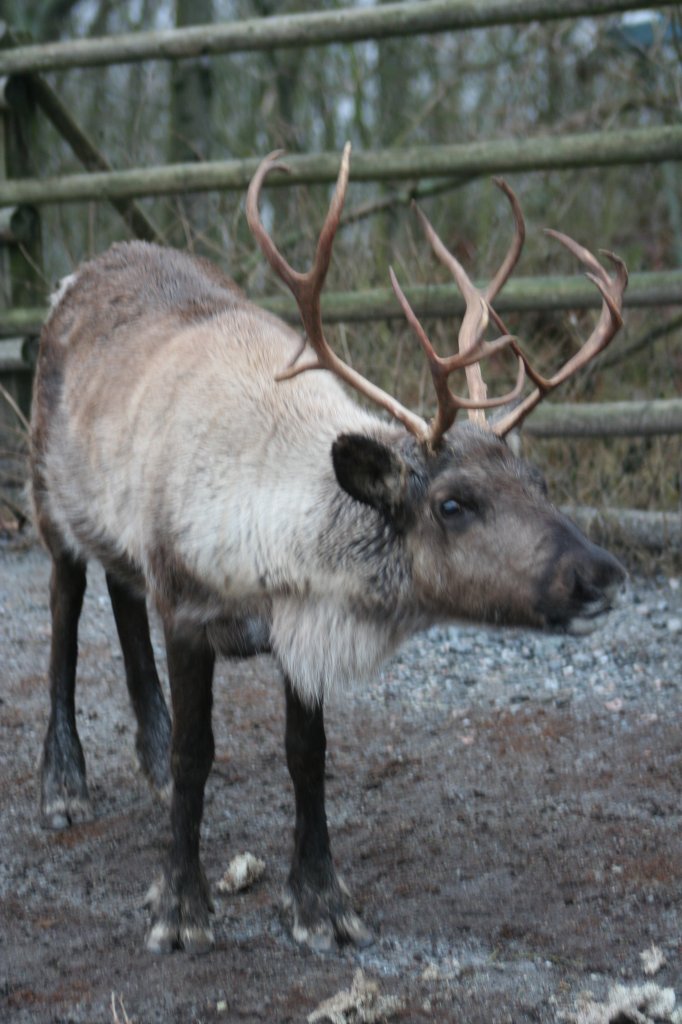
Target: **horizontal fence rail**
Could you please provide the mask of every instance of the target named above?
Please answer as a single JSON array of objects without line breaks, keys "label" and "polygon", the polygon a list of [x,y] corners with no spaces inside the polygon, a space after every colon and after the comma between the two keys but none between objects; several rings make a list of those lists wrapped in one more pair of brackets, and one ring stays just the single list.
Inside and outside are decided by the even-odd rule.
[{"label": "horizontal fence rail", "polygon": [[[497,140],[460,144],[423,146],[356,152],[352,159],[351,181],[380,182],[431,177],[468,177],[487,174],[632,164],[682,159],[682,124],[570,135]],[[150,168],[76,174],[42,179],[10,179],[0,182],[0,206],[28,203],[36,205],[91,200],[131,199],[135,197],[215,190],[245,190],[259,163],[259,158],[185,163]],[[339,153],[322,153],[309,155],[289,155],[286,161],[290,174],[269,177],[268,186],[329,183],[336,181],[339,167]]]},{"label": "horizontal fence rail", "polygon": [[[257,18],[236,22],[124,34],[117,36],[24,46],[0,54],[0,74],[53,70],[150,60],[166,60],[280,48],[300,48],[335,43],[340,43],[505,25],[625,12],[641,8],[641,0],[423,0],[417,3],[391,3],[377,7],[355,8]],[[675,0],[660,0],[658,7],[676,6]]]},{"label": "horizontal fence rail", "polygon": [[540,438],[568,438],[637,437],[682,434],[682,399],[668,399],[598,403],[551,403],[539,406],[524,424],[523,433]]},{"label": "horizontal fence rail", "polygon": [[[548,276],[511,279],[495,301],[495,309],[501,313],[533,311],[538,310],[598,309],[601,304],[600,295],[593,285],[580,276]],[[405,319],[391,288],[378,288],[351,292],[327,293],[322,296],[322,313],[326,323]],[[664,305],[682,305],[682,270],[658,272],[631,273],[624,301],[625,307],[636,308]],[[457,316],[464,313],[464,301],[451,285],[405,286],[404,291],[418,316],[425,317]],[[47,313],[46,307],[0,310],[0,338],[37,334]],[[288,295],[257,297],[253,301],[291,323],[299,324],[300,317],[293,298]]]},{"label": "horizontal fence rail", "polygon": [[[500,313],[534,311],[538,310],[597,309],[601,307],[601,297],[595,286],[581,277],[555,276],[510,279],[495,300],[495,309]],[[405,319],[391,288],[377,288],[345,293],[329,293],[322,296],[322,308],[325,322],[357,322],[384,319]],[[637,308],[662,305],[682,305],[682,270],[631,273],[623,305]],[[464,300],[451,284],[420,286],[405,286],[404,291],[417,315],[424,317],[458,316],[464,313]],[[290,322],[299,323],[299,316],[294,300],[287,295],[255,300],[261,305]],[[0,335],[2,331],[2,320],[0,315]]]},{"label": "horizontal fence rail", "polygon": [[618,544],[632,551],[637,549],[659,554],[664,553],[669,556],[674,553],[678,554],[682,552],[682,512],[661,512],[611,508],[598,509],[584,506],[562,506],[562,511],[577,523],[582,530],[594,541],[608,545]]}]

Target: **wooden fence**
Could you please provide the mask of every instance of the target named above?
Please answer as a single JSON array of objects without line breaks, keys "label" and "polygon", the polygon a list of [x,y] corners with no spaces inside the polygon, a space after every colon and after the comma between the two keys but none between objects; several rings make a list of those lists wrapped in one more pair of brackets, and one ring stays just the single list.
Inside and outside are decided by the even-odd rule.
[{"label": "wooden fence", "polygon": [[[86,169],[83,173],[40,179],[31,176],[17,147],[0,150],[0,245],[8,246],[13,307],[0,312],[0,375],[10,373],[15,382],[29,377],[35,354],[35,336],[45,311],[22,302],[26,283],[40,263],[39,209],[43,204],[98,200],[112,203],[137,237],[155,239],[157,230],[135,202],[138,197],[206,190],[244,190],[256,165],[256,159],[116,170],[77,124],[43,76],[44,72],[125,62],[162,60],[286,47],[303,47],[557,19],[641,9],[641,0],[424,0],[307,14],[287,15],[218,25],[35,45],[19,45],[6,28],[0,51],[0,115],[9,140],[18,121],[32,120],[40,110],[58,130]],[[682,160],[682,124],[647,128],[433,146],[354,153],[352,179],[366,181],[412,181],[423,178],[465,181],[483,174]],[[527,423],[526,432],[547,436],[623,434],[682,433],[682,400],[663,403],[618,403],[618,408],[554,405],[537,412]],[[573,277],[511,281],[495,304],[501,310],[592,307],[599,302],[594,289]],[[377,290],[325,296],[324,315],[329,320],[385,319],[398,315],[391,292]],[[682,305],[682,269],[633,275],[626,300],[629,306]],[[291,155],[289,177],[267,183],[276,186],[334,181],[338,167],[338,153]],[[408,289],[408,295],[420,316],[449,315],[461,309],[461,300],[447,286]],[[286,317],[296,316],[288,300],[277,298],[263,303]],[[19,383],[14,393],[25,407],[27,385]],[[677,5],[671,1],[656,4],[657,8]]]}]

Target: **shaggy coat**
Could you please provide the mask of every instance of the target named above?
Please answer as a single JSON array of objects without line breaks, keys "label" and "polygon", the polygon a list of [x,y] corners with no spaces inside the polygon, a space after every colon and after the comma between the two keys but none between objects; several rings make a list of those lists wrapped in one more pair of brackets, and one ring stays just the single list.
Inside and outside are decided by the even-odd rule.
[{"label": "shaggy coat", "polygon": [[118,244],[65,279],[43,330],[35,385],[32,440],[35,522],[53,558],[52,714],[43,757],[43,818],[60,828],[88,807],[84,762],[73,715],[77,627],[88,559],[97,558],[105,567],[126,664],[127,681],[139,722],[138,751],[142,767],[158,790],[167,787],[170,728],[153,662],[144,603],[146,593],[161,613],[167,640],[173,709],[173,844],[169,866],[151,893],[150,949],[205,948],[212,940],[207,917],[210,901],[197,854],[204,784],[213,752],[209,705],[214,651],[240,655],[270,649],[283,669],[287,696],[287,754],[297,800],[296,846],[290,879],[295,935],[312,946],[334,934],[360,942],[366,935],[333,871],[324,815],[322,703],[328,691],[371,674],[406,635],[439,619],[463,617],[492,622],[585,629],[606,609],[624,574],[612,557],[589,543],[549,502],[541,477],[490,432],[469,426],[451,430],[436,453],[426,451],[411,434],[360,408],[327,371],[309,372],[278,383],[275,377],[300,348],[298,333],[248,301],[230,279],[206,261],[144,243]]}]

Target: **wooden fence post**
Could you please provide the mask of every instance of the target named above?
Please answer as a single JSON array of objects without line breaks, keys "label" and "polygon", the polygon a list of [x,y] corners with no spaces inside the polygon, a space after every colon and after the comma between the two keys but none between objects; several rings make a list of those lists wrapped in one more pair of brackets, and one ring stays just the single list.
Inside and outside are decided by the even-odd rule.
[{"label": "wooden fence post", "polygon": [[[22,204],[4,211],[0,220],[0,309],[9,309],[21,306],[34,307],[45,303],[45,283],[42,268],[42,242],[40,217],[36,206]],[[0,180],[34,176],[37,170],[36,133],[36,110],[27,75],[0,79]],[[0,364],[0,381],[10,401],[0,400],[0,466],[2,479],[11,485],[21,480],[23,473],[17,462],[25,457],[27,440],[19,418],[12,408],[12,402],[26,418],[29,414],[31,395],[31,376],[28,363],[17,361],[4,367]],[[11,35],[4,26],[0,26],[0,49],[12,45]],[[17,339],[23,349],[24,339]]]},{"label": "wooden fence post", "polygon": [[[37,107],[31,93],[30,82],[27,76],[15,76],[4,80],[2,90],[2,102],[4,118],[5,156],[4,178],[12,179],[36,177],[37,172]],[[21,224],[21,236],[16,238],[9,246],[11,301],[13,306],[35,306],[45,299],[45,284],[42,269],[42,243],[40,221],[36,208],[22,205],[15,213],[16,222]]]}]

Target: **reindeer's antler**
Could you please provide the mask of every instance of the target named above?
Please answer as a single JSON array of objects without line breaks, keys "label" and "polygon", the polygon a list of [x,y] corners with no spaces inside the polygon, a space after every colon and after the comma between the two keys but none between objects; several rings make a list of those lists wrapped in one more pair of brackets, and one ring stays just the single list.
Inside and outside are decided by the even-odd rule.
[{"label": "reindeer's antler", "polygon": [[249,226],[270,265],[290,289],[297,303],[307,338],[316,355],[315,361],[299,362],[305,347],[305,341],[288,366],[278,375],[277,380],[289,379],[308,370],[328,369],[363,395],[383,408],[403,424],[422,443],[428,437],[428,426],[424,420],[399,403],[389,394],[373,384],[339,358],[329,346],[324,336],[320,305],[320,296],[329,266],[334,237],[339,223],[349,176],[350,143],[345,144],[335,191],[318,242],[314,263],[307,273],[296,272],[284,259],[263,227],[258,208],[260,189],[267,174],[274,169],[287,170],[286,166],[278,162],[281,151],[272,152],[260,164],[249,186],[246,207]]},{"label": "reindeer's antler", "polygon": [[[426,236],[439,260],[450,270],[465,300],[466,310],[459,334],[459,355],[443,359],[437,355],[392,274],[391,279],[397,297],[427,356],[437,394],[438,411],[431,425],[428,444],[435,449],[445,431],[453,424],[458,408],[468,409],[472,418],[485,422],[482,410],[514,402],[522,392],[526,374],[535,386],[534,390],[505,415],[490,425],[496,435],[503,436],[520,423],[546,395],[592,359],[608,345],[622,324],[622,301],[628,278],[624,262],[611,252],[603,251],[617,269],[612,277],[589,251],[564,234],[546,228],[546,233],[555,238],[577,257],[588,269],[587,277],[596,285],[603,297],[602,312],[594,331],[576,354],[552,377],[546,379],[536,371],[491,304],[512,272],[520,255],[525,235],[525,226],[519,203],[513,191],[503,179],[493,179],[509,199],[515,222],[514,237],[503,262],[485,291],[476,289],[461,265],[444,245],[423,213],[417,209]],[[498,351],[507,346],[514,352],[519,364],[516,384],[513,389],[499,399],[488,399],[479,364],[481,359]],[[452,371],[466,366],[470,400],[455,396],[447,386],[447,378]],[[486,343],[482,339],[490,318],[503,333],[496,341]]]},{"label": "reindeer's antler", "polygon": [[535,385],[534,390],[506,415],[492,424],[493,431],[499,436],[504,436],[521,423],[530,412],[552,390],[571,376],[605,349],[623,324],[622,309],[623,297],[628,281],[628,273],[625,263],[616,255],[606,250],[599,251],[614,264],[615,272],[612,277],[591,252],[566,235],[551,229],[545,229],[546,233],[561,243],[588,268],[587,277],[596,285],[603,299],[600,317],[592,333],[575,354],[551,378],[545,378],[535,371],[520,351],[518,353],[524,362],[527,374]]},{"label": "reindeer's antler", "polygon": [[[484,409],[497,407],[510,403],[522,393],[525,377],[524,362],[513,338],[490,307],[490,303],[509,277],[520,256],[525,236],[525,225],[519,204],[513,192],[502,179],[495,179],[497,184],[509,199],[515,219],[515,233],[511,244],[503,262],[485,292],[481,292],[473,285],[461,264],[446,247],[422,211],[415,206],[426,237],[438,258],[450,271],[465,299],[466,309],[458,337],[459,354],[446,357],[438,356],[407,300],[391,269],[391,281],[395,294],[427,357],[437,397],[438,410],[430,426],[428,441],[430,447],[437,447],[443,435],[453,423],[460,408],[469,410],[470,417],[485,425]],[[518,358],[518,373],[515,387],[503,397],[489,399],[480,368],[480,360],[506,347],[512,347]],[[470,398],[466,399],[456,395],[449,389],[448,378],[452,372],[465,367]],[[492,312],[504,333],[495,342],[484,342],[483,337]]]},{"label": "reindeer's antler", "polygon": [[[490,428],[501,437],[521,422],[542,398],[605,348],[622,325],[622,300],[627,281],[626,265],[615,254],[604,252],[616,267],[612,277],[589,251],[558,231],[546,231],[572,252],[588,269],[587,275],[602,293],[603,303],[599,323],[579,351],[553,376],[545,379],[535,370],[491,304],[517,264],[526,237],[523,216],[516,195],[503,179],[493,179],[510,201],[516,229],[505,258],[487,288],[481,291],[473,285],[461,264],[445,246],[424,214],[416,208],[425,233],[437,257],[450,271],[464,297],[466,309],[458,337],[459,353],[446,357],[438,356],[391,270],[390,277],[395,294],[426,355],[437,395],[438,410],[430,425],[338,358],[325,340],[321,316],[320,299],[343,206],[349,175],[350,143],[345,144],[337,184],[319,238],[313,267],[305,274],[294,270],[278,251],[259,218],[258,201],[263,181],[272,170],[289,170],[279,160],[282,151],[274,151],[261,162],[249,186],[247,197],[247,221],[268,262],[294,295],[309,342],[317,358],[300,363],[305,347],[305,340],[289,364],[276,377],[284,381],[309,370],[327,369],[396,418],[425,446],[436,449],[461,408],[469,410],[470,416],[485,424],[484,410],[511,403],[521,395],[527,375],[535,389]],[[489,399],[480,368],[480,360],[509,347],[519,361],[515,387],[502,397]],[[468,400],[452,393],[447,380],[456,369],[465,369],[470,393]],[[485,341],[483,337],[491,319],[502,333],[495,341]]]}]

